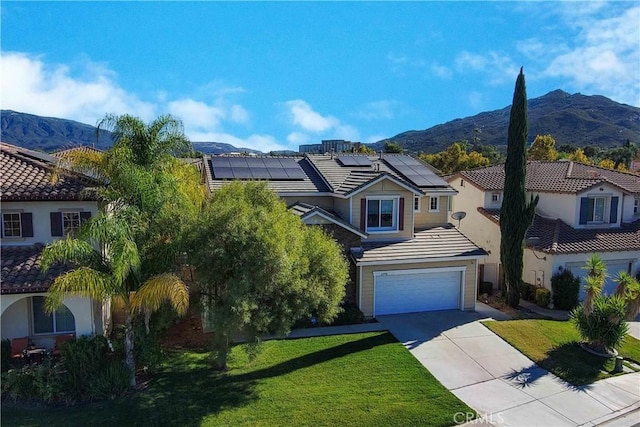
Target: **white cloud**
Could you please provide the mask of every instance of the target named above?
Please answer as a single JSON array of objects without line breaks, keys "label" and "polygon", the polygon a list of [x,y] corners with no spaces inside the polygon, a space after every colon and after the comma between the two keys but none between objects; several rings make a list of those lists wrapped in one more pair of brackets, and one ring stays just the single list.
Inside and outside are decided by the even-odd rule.
[{"label": "white cloud", "polygon": [[491,51],[481,54],[462,51],[457,57],[455,61],[457,71],[462,72],[467,72],[471,70],[483,73],[488,77],[488,83],[492,85],[499,85],[507,82],[511,82],[518,73],[519,67],[515,65],[509,55],[504,54],[497,52]]},{"label": "white cloud", "polygon": [[82,58],[79,65],[73,68],[66,65],[47,65],[41,57],[24,53],[2,51],[0,55],[2,66],[1,87],[2,99],[2,108],[39,115],[68,118],[85,123],[94,124],[108,113],[119,114],[132,113],[146,120],[152,119],[156,114],[156,106],[152,103],[142,101],[136,95],[128,93],[117,84],[115,73],[101,65]]},{"label": "white cloud", "polygon": [[430,68],[432,73],[436,76],[443,79],[451,79],[453,75],[453,74],[452,70],[448,67],[445,66],[438,63],[432,63]]},{"label": "white cloud", "polygon": [[378,100],[380,101],[375,101],[364,104],[355,115],[363,119],[368,120],[382,120],[380,119],[388,120],[394,118],[394,112],[393,110],[398,103],[397,101],[389,100]]},{"label": "white cloud", "polygon": [[250,115],[246,109],[240,105],[231,105],[230,112],[230,118],[233,122],[241,124],[247,123],[249,121]]},{"label": "white cloud", "polygon": [[472,108],[477,110],[481,108],[483,104],[484,97],[483,97],[482,93],[481,93],[477,91],[471,91],[468,95],[467,99],[469,104]]},{"label": "white cloud", "polygon": [[185,125],[185,129],[198,129],[207,128],[214,129],[218,127],[221,121],[226,115],[224,110],[218,107],[210,106],[202,102],[196,101],[192,99],[180,99],[178,100],[169,102],[167,106],[169,113],[182,119]]},{"label": "white cloud", "polygon": [[287,137],[287,142],[288,142],[290,146],[298,146],[302,144],[306,144],[313,143],[312,140],[313,141],[311,137],[307,134],[300,132],[291,132]]},{"label": "white cloud", "polygon": [[293,124],[302,128],[303,130],[317,133],[324,132],[330,129],[338,127],[341,124],[339,120],[331,116],[324,116],[313,110],[311,106],[304,100],[297,99],[285,102],[285,105],[288,109]]},{"label": "white cloud", "polygon": [[218,142],[230,144],[238,148],[250,148],[264,152],[286,150],[288,148],[279,143],[276,138],[270,135],[258,134],[253,134],[246,138],[241,138],[231,134],[222,132],[204,132],[202,133],[195,133],[189,137],[191,140],[197,142]]},{"label": "white cloud", "polygon": [[586,10],[575,11],[580,8],[564,8],[563,13],[569,23],[580,31],[568,50],[552,58],[543,73],[544,76],[566,78],[578,90],[598,93],[629,104],[640,106],[640,81],[638,69],[640,62],[640,42],[638,36],[638,22],[640,22],[640,7],[637,6],[619,10],[620,3],[613,8],[592,7]]}]

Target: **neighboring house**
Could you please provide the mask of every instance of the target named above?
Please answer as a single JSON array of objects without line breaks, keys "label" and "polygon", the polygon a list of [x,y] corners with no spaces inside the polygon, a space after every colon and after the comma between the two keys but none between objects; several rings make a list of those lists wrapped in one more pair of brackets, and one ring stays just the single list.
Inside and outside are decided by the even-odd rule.
[{"label": "neighboring house", "polygon": [[70,173],[60,174],[55,182],[51,181],[56,162],[54,157],[0,142],[0,167],[2,171],[0,178],[1,202],[1,254],[2,276],[0,305],[1,309],[1,339],[29,336],[37,346],[52,347],[57,334],[74,333],[78,336],[85,335],[102,334],[109,319],[109,312],[102,303],[79,297],[68,297],[63,300],[63,305],[52,314],[45,313],[43,309],[44,297],[54,278],[67,270],[62,265],[54,266],[45,276],[40,269],[41,252],[45,245],[78,230],[82,223],[99,211],[97,201],[80,197],[80,192],[91,184],[87,179]]},{"label": "neighboring house", "polygon": [[[527,234],[523,277],[524,281],[551,289],[550,280],[553,274],[568,269],[578,276],[585,276],[583,268],[590,255],[598,252],[607,265],[609,277],[605,285],[605,292],[611,293],[616,285],[612,279],[621,270],[635,275],[640,267],[640,176],[569,161],[532,161],[527,163],[526,191],[529,195],[539,195],[535,219]],[[490,253],[481,265],[482,279],[498,285],[500,274],[500,234],[499,219],[504,187],[504,167],[500,164],[483,168],[459,172],[446,178],[459,193],[455,201],[455,210],[467,212],[459,228]]]},{"label": "neighboring house", "polygon": [[366,156],[352,155],[308,155],[294,158],[213,156],[204,158],[203,176],[210,192],[214,192],[230,180],[264,180],[306,224],[322,226],[341,244],[351,264],[351,282],[347,287],[346,300],[356,303],[367,317],[396,313],[449,309],[474,310],[476,301],[477,263],[486,253],[448,222],[451,198],[457,193],[426,164],[405,155]]}]

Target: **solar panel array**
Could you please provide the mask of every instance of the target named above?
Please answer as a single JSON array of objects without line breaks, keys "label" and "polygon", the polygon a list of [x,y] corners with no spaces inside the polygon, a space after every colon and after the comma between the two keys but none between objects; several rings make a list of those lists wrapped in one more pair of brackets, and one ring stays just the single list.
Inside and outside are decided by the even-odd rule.
[{"label": "solar panel array", "polygon": [[346,156],[338,156],[337,159],[343,166],[354,166],[358,167],[358,166],[362,167],[371,166],[372,164],[371,160],[365,156]]},{"label": "solar panel array", "polygon": [[266,180],[303,180],[306,176],[294,158],[276,158],[212,157],[210,161],[211,168],[215,179]]},{"label": "solar panel array", "polygon": [[382,158],[387,164],[414,184],[419,187],[436,187],[447,186],[446,182],[423,164],[417,160],[409,156],[389,156]]}]

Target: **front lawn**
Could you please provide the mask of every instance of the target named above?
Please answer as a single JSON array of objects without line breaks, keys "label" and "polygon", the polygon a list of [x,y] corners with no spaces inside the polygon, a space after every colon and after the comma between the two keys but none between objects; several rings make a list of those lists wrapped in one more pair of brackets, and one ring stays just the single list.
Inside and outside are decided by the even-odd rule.
[{"label": "front lawn", "polygon": [[[486,321],[482,323],[543,368],[575,385],[582,385],[591,383],[599,379],[609,377],[614,367],[614,359],[607,359],[590,354],[581,348],[579,344],[581,340],[577,331],[571,322],[567,321],[537,320],[527,320],[497,321]],[[619,350],[619,354],[626,359],[640,362],[640,341],[628,335],[625,339],[623,346]]]},{"label": "front lawn", "polygon": [[406,425],[449,426],[454,424],[454,413],[473,411],[450,393],[398,342],[388,333],[367,333],[303,339],[267,341],[253,362],[237,347],[233,349],[227,373],[213,372],[207,362],[208,353],[170,352],[166,364],[151,382],[148,389],[115,401],[67,408],[41,409],[25,408],[2,404],[2,425],[42,425],[45,420],[47,425],[169,425],[182,426],[245,425],[258,426],[307,425],[402,426]]}]

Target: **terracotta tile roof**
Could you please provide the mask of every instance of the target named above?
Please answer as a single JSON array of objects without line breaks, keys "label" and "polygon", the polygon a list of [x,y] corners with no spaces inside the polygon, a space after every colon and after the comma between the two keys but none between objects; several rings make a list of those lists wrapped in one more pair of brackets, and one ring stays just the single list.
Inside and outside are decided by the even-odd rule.
[{"label": "terracotta tile roof", "polygon": [[[550,219],[536,215],[533,223],[527,232],[527,238],[535,237],[539,239],[534,245],[537,250],[552,254],[617,252],[624,251],[640,251],[640,220],[630,223],[623,224],[621,228],[606,228],[594,229],[590,228],[576,229],[558,219]],[[500,210],[489,210],[482,208],[478,208],[479,212],[494,222],[499,223]]]},{"label": "terracotta tile roof", "polygon": [[46,292],[56,277],[69,269],[61,264],[51,267],[45,276],[40,270],[41,254],[44,246],[40,244],[30,246],[2,246],[1,250],[1,294],[19,293]]},{"label": "terracotta tile roof", "polygon": [[57,182],[52,183],[52,175],[56,162],[55,158],[46,154],[36,152],[7,144],[0,143],[0,168],[2,172],[0,179],[0,189],[2,201],[67,200],[76,200],[80,198],[79,193],[87,187],[93,185],[88,178],[78,176],[70,173],[59,175]]},{"label": "terracotta tile roof", "polygon": [[[616,171],[571,161],[529,161],[527,165],[526,190],[532,192],[570,193],[574,194],[603,183],[608,183],[618,187],[626,193],[635,194],[640,193],[640,175]],[[486,191],[498,191],[503,190],[504,182],[504,164],[499,164],[482,168],[459,172],[446,178],[449,182],[453,179],[463,177]]]},{"label": "terracotta tile roof", "polygon": [[425,259],[433,259],[472,256],[477,257],[487,255],[485,251],[476,245],[452,225],[447,225],[416,232],[413,239],[396,242],[363,242],[362,250],[352,249],[352,253],[357,263],[393,262],[401,263],[405,262],[410,263]]},{"label": "terracotta tile roof", "polygon": [[91,152],[102,153],[103,151],[99,149],[93,147],[85,146],[76,146],[78,147],[68,148],[70,149],[61,150],[51,154],[51,156],[55,157],[56,158],[62,158],[70,154],[70,153],[79,152]]}]

